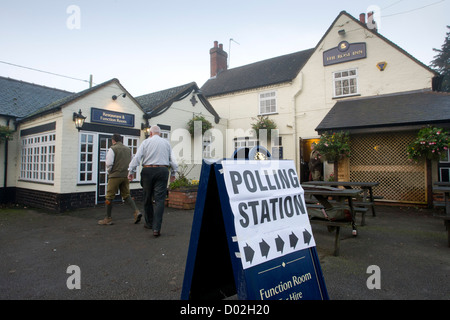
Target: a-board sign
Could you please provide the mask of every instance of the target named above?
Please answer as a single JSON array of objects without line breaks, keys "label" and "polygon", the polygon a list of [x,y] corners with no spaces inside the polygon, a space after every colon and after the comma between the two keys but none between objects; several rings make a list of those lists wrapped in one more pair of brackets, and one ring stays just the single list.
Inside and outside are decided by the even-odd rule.
[{"label": "a-board sign", "polygon": [[315,243],[305,205],[303,192],[293,162],[288,160],[264,161],[237,159],[203,163],[195,211],[181,299],[211,299],[224,298],[237,293],[238,299],[273,300],[329,299],[315,248]]}]

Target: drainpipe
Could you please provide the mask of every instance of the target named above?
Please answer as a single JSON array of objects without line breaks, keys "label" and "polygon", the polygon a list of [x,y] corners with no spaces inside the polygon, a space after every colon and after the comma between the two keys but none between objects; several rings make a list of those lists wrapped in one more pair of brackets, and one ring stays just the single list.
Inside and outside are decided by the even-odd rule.
[{"label": "drainpipe", "polygon": [[[7,176],[8,158],[8,139],[5,139],[5,150],[4,154],[5,158],[4,163],[4,196],[6,195],[7,181]],[[10,119],[8,119],[6,124],[8,127],[9,128]]]},{"label": "drainpipe", "polygon": [[301,175],[300,170],[300,160],[298,151],[297,130],[296,122],[297,120],[297,107],[296,100],[300,93],[301,93],[303,86],[303,72],[300,71],[300,72],[297,78],[299,80],[299,84],[298,89],[296,92],[293,97],[293,113],[294,111],[293,120],[294,118],[293,127],[293,132],[294,154],[294,160],[297,159],[299,160],[294,162],[297,169],[299,176]]}]

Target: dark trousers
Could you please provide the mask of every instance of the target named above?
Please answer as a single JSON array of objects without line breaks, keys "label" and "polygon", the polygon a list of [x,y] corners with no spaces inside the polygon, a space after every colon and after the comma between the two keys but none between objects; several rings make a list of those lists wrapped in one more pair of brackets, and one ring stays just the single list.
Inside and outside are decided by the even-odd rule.
[{"label": "dark trousers", "polygon": [[[144,195],[144,215],[146,226],[156,231],[160,231],[161,229],[163,215],[164,211],[165,201],[167,193],[167,188],[169,173],[168,167],[144,167],[141,172],[141,186],[143,187]],[[155,201],[155,205],[153,205],[153,200]]]}]

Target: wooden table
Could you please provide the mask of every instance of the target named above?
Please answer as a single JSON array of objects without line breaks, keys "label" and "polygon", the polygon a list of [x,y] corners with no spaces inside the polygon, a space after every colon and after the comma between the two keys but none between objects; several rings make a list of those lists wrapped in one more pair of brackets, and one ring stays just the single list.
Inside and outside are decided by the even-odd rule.
[{"label": "wooden table", "polygon": [[339,189],[333,188],[325,189],[321,189],[315,186],[302,185],[304,190],[305,198],[312,195],[324,208],[333,208],[336,204],[328,202],[328,197],[332,197],[336,200],[337,205],[341,208],[343,207],[343,202],[346,201],[352,217],[350,222],[342,221],[330,221],[323,219],[310,219],[311,223],[317,223],[326,225],[329,227],[336,227],[335,242],[335,246],[334,255],[338,257],[340,248],[340,227],[346,225],[351,224],[352,229],[352,233],[355,237],[357,234],[355,219],[355,210],[353,204],[353,198],[357,197],[360,194],[361,190],[353,189]]},{"label": "wooden table", "polygon": [[336,187],[341,186],[347,189],[359,189],[363,191],[362,203],[358,203],[360,204],[371,207],[373,217],[376,216],[374,204],[374,197],[372,188],[379,185],[379,182],[360,182],[338,181],[309,181],[304,184],[311,185],[325,186]]},{"label": "wooden table", "polygon": [[436,215],[436,217],[438,217],[444,220],[444,223],[447,230],[448,236],[448,245],[450,248],[450,194],[450,182],[435,182],[433,188],[433,192],[439,192],[444,193],[444,195],[445,215]]}]

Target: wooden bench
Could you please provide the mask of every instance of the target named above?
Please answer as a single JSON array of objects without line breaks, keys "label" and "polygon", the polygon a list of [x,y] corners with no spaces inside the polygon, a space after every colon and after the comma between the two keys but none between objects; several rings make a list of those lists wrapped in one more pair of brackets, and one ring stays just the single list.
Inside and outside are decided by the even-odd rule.
[{"label": "wooden bench", "polygon": [[[373,187],[379,186],[379,182],[357,182],[351,181],[353,182],[345,181],[310,181],[305,183],[306,185],[321,186],[336,187],[340,186],[346,189],[361,189],[363,193],[363,197],[358,197],[364,201],[361,202],[367,202],[366,206],[371,208],[373,217],[376,217],[374,202],[375,197],[373,194]],[[379,198],[381,197],[376,197]]]},{"label": "wooden bench", "polygon": [[[329,232],[333,227],[335,230],[335,236],[334,255],[338,256],[340,252],[340,227],[352,226],[352,233],[355,237],[357,234],[355,219],[356,208],[353,204],[353,198],[357,196],[360,192],[360,190],[353,190],[314,186],[302,185],[305,193],[305,202],[307,208],[324,209],[339,206],[339,208],[348,208],[351,215],[351,221],[346,221],[342,220],[334,221],[314,217],[310,217],[310,224],[319,224],[327,226]],[[328,200],[328,197],[332,197],[336,199],[336,201]],[[368,210],[365,208],[361,208],[360,212]]]},{"label": "wooden bench", "polygon": [[[365,203],[361,206],[357,206],[358,204],[359,203],[354,201],[353,203],[354,207],[355,214],[357,213],[361,213],[361,226],[365,226],[365,215],[368,210],[370,210],[366,207],[362,207],[366,204]],[[321,209],[325,209],[323,205],[312,202],[306,202],[306,207],[309,208]],[[336,202],[332,200],[327,200],[331,203],[336,203]]]},{"label": "wooden bench", "polygon": [[[334,256],[339,256],[340,250],[340,228],[343,227],[348,227],[348,226],[352,227],[352,222],[350,221],[330,221],[330,220],[315,218],[315,217],[310,219],[310,223],[313,224],[317,224],[324,225],[328,227],[335,227],[335,235],[334,252]],[[328,229],[329,231],[333,231],[329,228]]]}]

